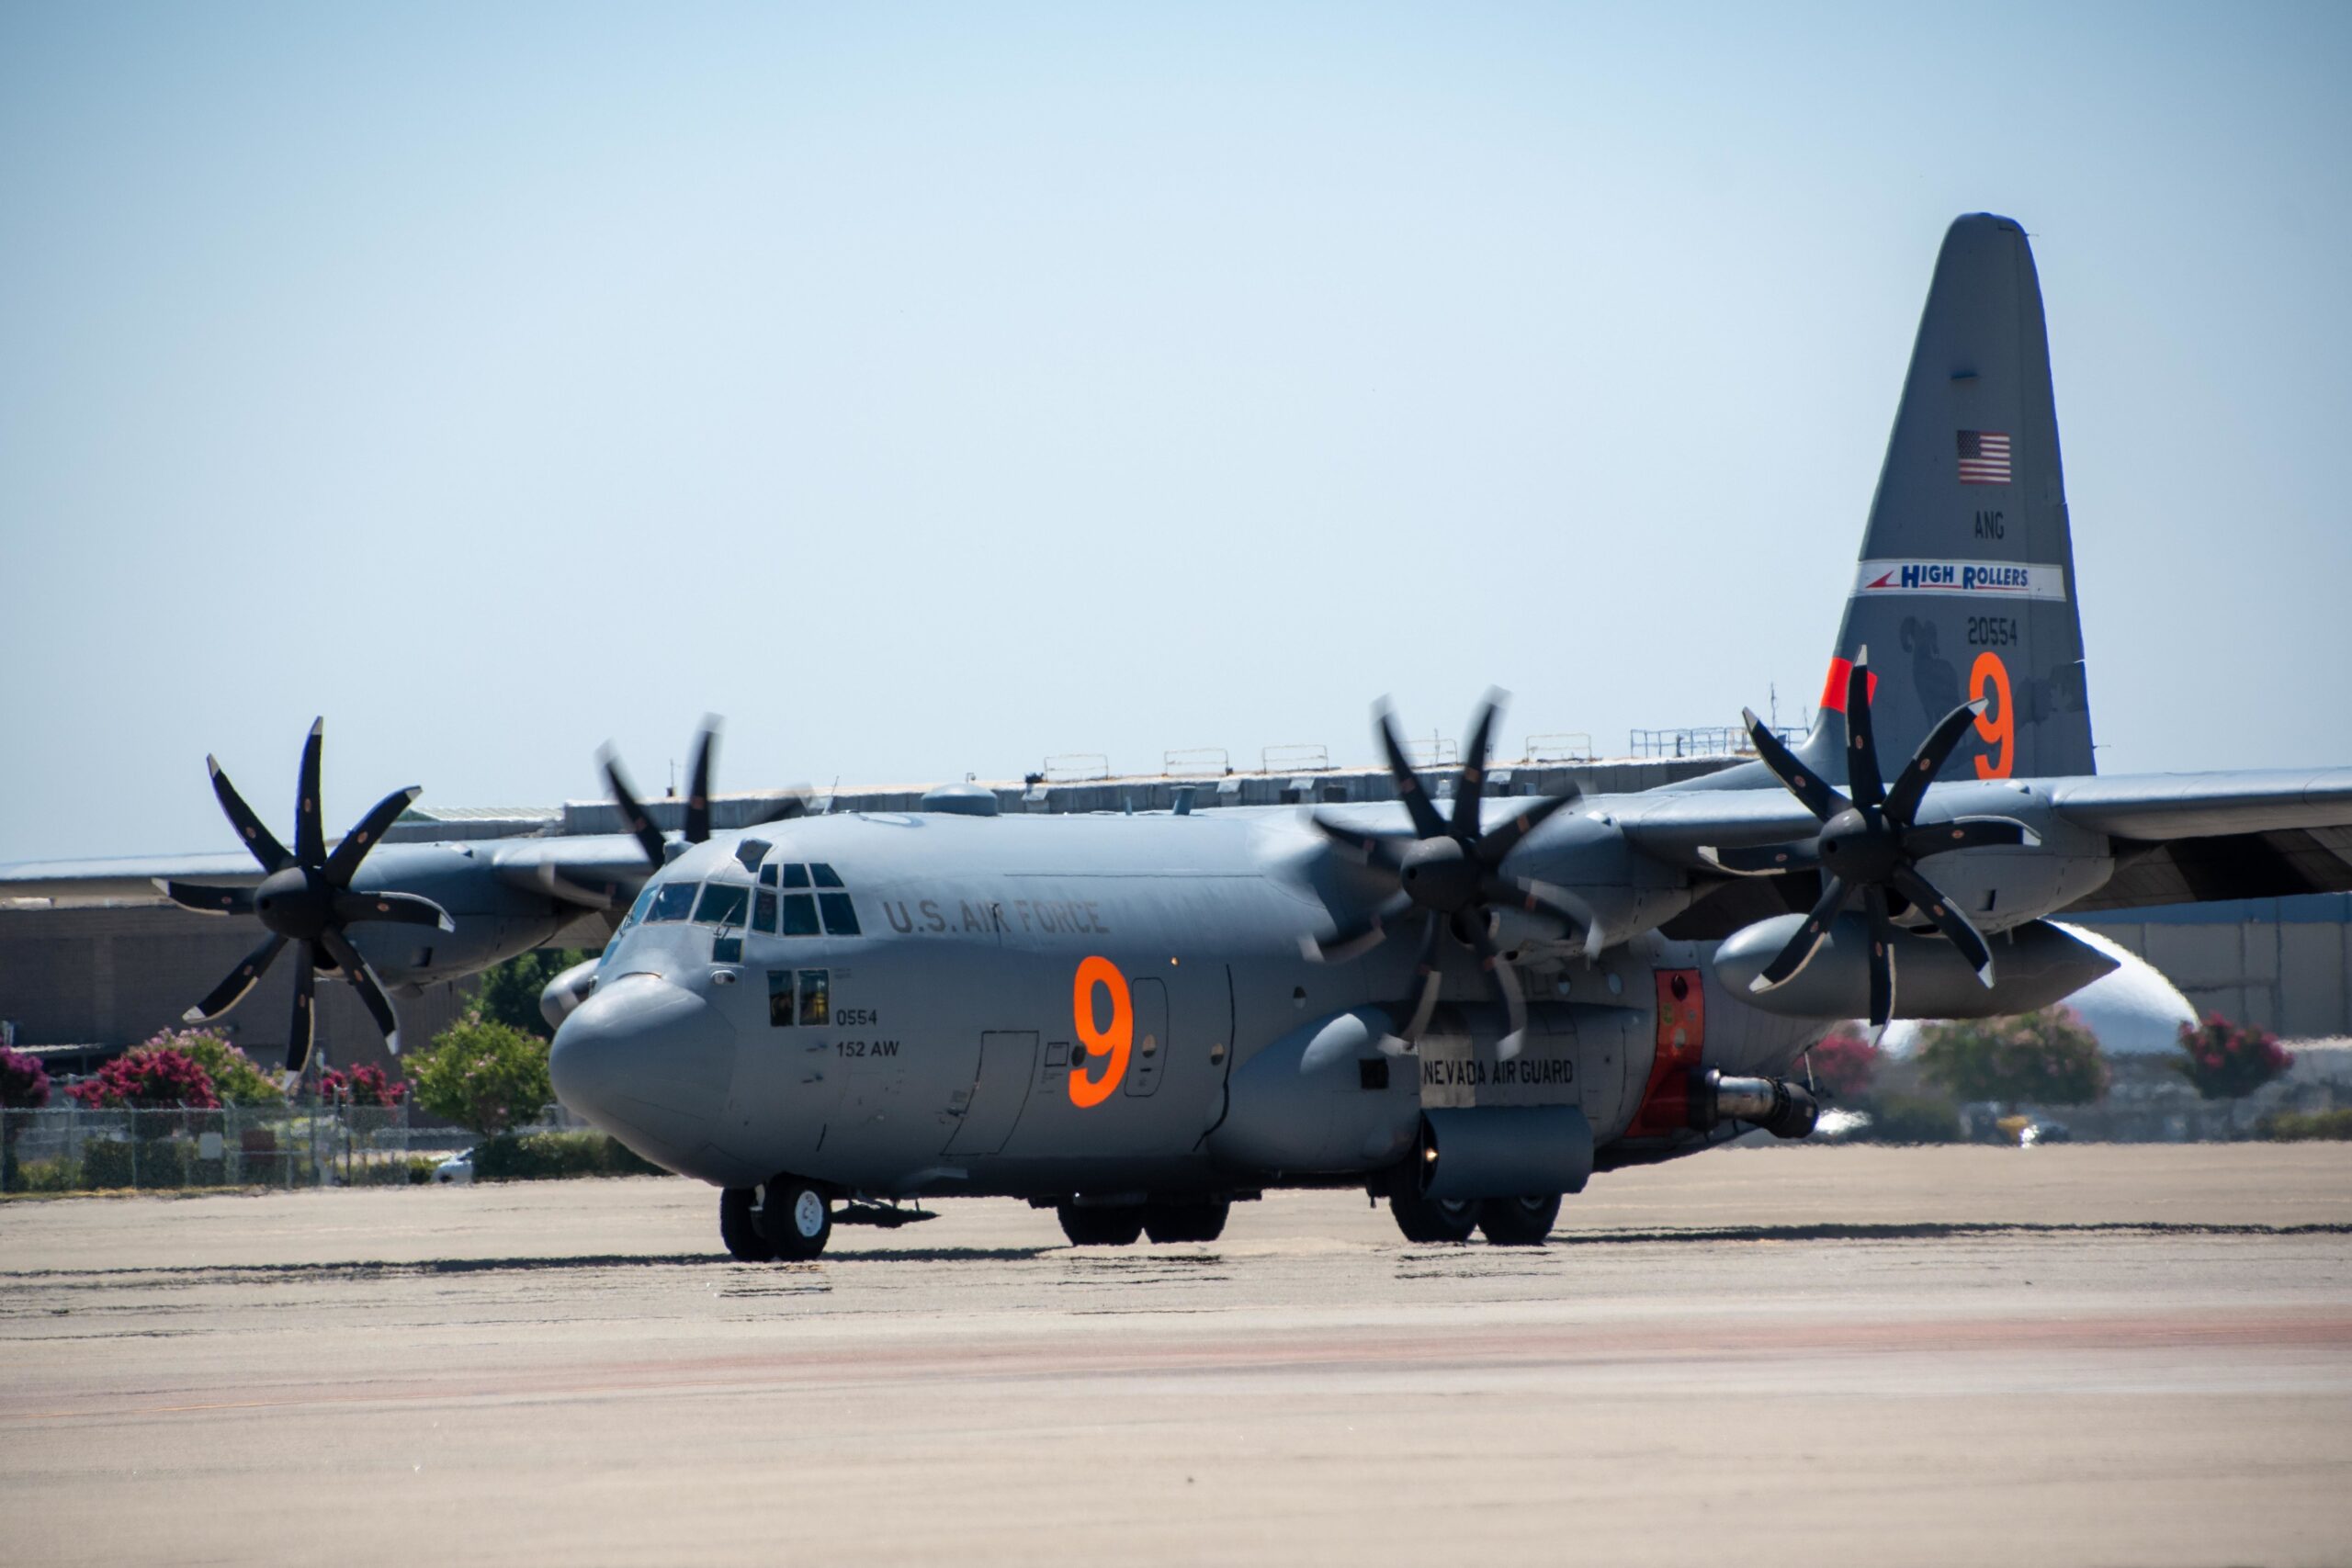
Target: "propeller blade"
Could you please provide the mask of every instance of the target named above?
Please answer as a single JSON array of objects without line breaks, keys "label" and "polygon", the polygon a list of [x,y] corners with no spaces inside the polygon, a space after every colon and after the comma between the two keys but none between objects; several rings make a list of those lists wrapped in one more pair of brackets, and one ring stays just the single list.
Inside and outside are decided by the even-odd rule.
[{"label": "propeller blade", "polygon": [[1323,963],[1345,963],[1363,953],[1385,941],[1387,923],[1402,917],[1412,908],[1414,901],[1409,894],[1400,892],[1382,903],[1363,923],[1329,939],[1312,940],[1306,944],[1310,956]]},{"label": "propeller blade", "polygon": [[1902,841],[1904,852],[1914,860],[1973,848],[2015,846],[2037,847],[2041,837],[2021,823],[2005,818],[1960,818],[1951,822],[1915,828],[1905,834]]},{"label": "propeller blade", "polygon": [[1701,845],[1696,852],[1703,861],[1725,874],[1739,876],[1771,876],[1793,870],[1809,869],[1818,864],[1818,854],[1814,843],[1806,842],[1719,848]]},{"label": "propeller blade", "polygon": [[422,793],[421,785],[393,792],[376,804],[339,842],[325,864],[324,872],[329,884],[339,888],[347,887],[356,867],[397,818]]},{"label": "propeller blade", "polygon": [[1426,839],[1447,836],[1448,829],[1407,756],[1395,728],[1393,716],[1385,705],[1377,710],[1379,736],[1400,797],[1407,808],[1417,836]]},{"label": "propeller blade", "polygon": [[1846,704],[1846,719],[1849,735],[1847,757],[1849,792],[1854,804],[1868,813],[1883,805],[1884,788],[1876,749],[1869,699],[1870,681],[1867,647],[1860,649],[1849,671]]},{"label": "propeller blade", "polygon": [[1785,983],[1804,968],[1846,902],[1850,889],[1841,879],[1833,875],[1826,878],[1823,893],[1803,924],[1778,955],[1750,982],[1749,991],[1761,993]]},{"label": "propeller blade", "polygon": [[286,1070],[289,1077],[298,1077],[302,1073],[311,1048],[315,1018],[315,967],[311,944],[306,942],[299,945]]},{"label": "propeller blade", "polygon": [[1505,1006],[1510,1027],[1496,1049],[1498,1062],[1514,1059],[1523,1046],[1527,1015],[1523,994],[1512,964],[1505,958],[1482,926],[1472,930],[1472,945],[1479,956],[1482,967],[1488,973]]},{"label": "propeller blade", "polygon": [[323,716],[315,719],[304,746],[299,778],[296,809],[296,856],[304,866],[320,866],[325,860],[322,807],[320,799]]},{"label": "propeller blade", "polygon": [[153,881],[173,902],[196,912],[216,915],[248,914],[253,912],[253,889],[249,887],[208,885],[157,878]]},{"label": "propeller blade", "polygon": [[1884,810],[1897,828],[1911,828],[1926,791],[1974,720],[1986,710],[1989,699],[1980,698],[1959,706],[1944,716],[1917,749],[1911,761],[1888,795]]},{"label": "propeller blade", "polygon": [[397,1056],[401,1047],[397,1016],[376,976],[361,953],[337,931],[330,927],[322,931],[320,941],[362,1000],[385,1039],[389,1050]]},{"label": "propeller blade", "polygon": [[1982,984],[1990,988],[1994,984],[1993,955],[1984,938],[1963,914],[1914,867],[1898,864],[1890,876],[1894,887],[1930,919],[1968,962]]},{"label": "propeller blade", "polygon": [[379,921],[434,927],[445,931],[455,931],[455,922],[439,904],[421,896],[391,892],[367,893],[347,891],[337,894],[333,904],[337,920],[342,923]]},{"label": "propeller blade", "polygon": [[757,826],[773,822],[796,819],[808,816],[810,810],[808,791],[804,787],[797,787],[792,797],[780,802],[754,820],[751,825]]},{"label": "propeller blade", "polygon": [[1869,974],[1870,981],[1870,1021],[1874,1031],[1883,1032],[1892,1019],[1894,987],[1894,961],[1892,945],[1893,927],[1887,916],[1884,889],[1874,884],[1863,888],[1870,931]]},{"label": "propeller blade", "polygon": [[1355,853],[1364,863],[1376,865],[1392,872],[1400,871],[1402,863],[1400,844],[1410,840],[1397,836],[1361,830],[1326,818],[1317,814],[1310,818],[1314,824],[1327,838]]},{"label": "propeller blade", "polygon": [[1442,924],[1441,917],[1433,913],[1424,922],[1424,931],[1416,964],[1415,976],[1419,991],[1414,1010],[1401,1037],[1409,1044],[1416,1044],[1428,1026],[1438,1000],[1442,978],[1436,953]]},{"label": "propeller blade", "polygon": [[198,1003],[184,1012],[183,1022],[207,1022],[222,1015],[241,1000],[270,965],[288,939],[273,933],[249,953],[232,973]]},{"label": "propeller blade", "polygon": [[244,802],[213,756],[208,755],[207,763],[216,797],[240,838],[265,872],[274,874],[293,863],[293,857]]},{"label": "propeller blade", "polygon": [[698,734],[685,810],[683,837],[688,843],[702,843],[710,837],[710,805],[712,772],[721,720],[715,716],[707,716]]},{"label": "propeller blade", "polygon": [[598,754],[611,795],[620,808],[628,829],[636,839],[652,868],[658,872],[666,864],[662,837],[636,798],[622,770],[616,753],[608,746]]},{"label": "propeller blade", "polygon": [[1583,901],[1562,890],[1550,888],[1527,880],[1490,874],[1480,881],[1480,900],[1490,908],[1511,908],[1555,917],[1577,934],[1582,951],[1588,954],[1597,952],[1599,931],[1597,917]]},{"label": "propeller blade", "polygon": [[1451,829],[1456,837],[1475,841],[1478,835],[1480,809],[1494,726],[1499,715],[1499,693],[1490,692],[1483,702],[1465,751],[1457,784]]},{"label": "propeller blade", "polygon": [[1741,710],[1749,739],[1767,767],[1817,819],[1825,823],[1849,804],[1837,791],[1811,771],[1748,709]]},{"label": "propeller blade", "polygon": [[1529,809],[1511,818],[1477,840],[1474,847],[1482,863],[1489,867],[1498,866],[1509,853],[1539,825],[1559,811],[1574,805],[1581,798],[1581,790],[1572,783],[1565,794],[1539,798]]}]

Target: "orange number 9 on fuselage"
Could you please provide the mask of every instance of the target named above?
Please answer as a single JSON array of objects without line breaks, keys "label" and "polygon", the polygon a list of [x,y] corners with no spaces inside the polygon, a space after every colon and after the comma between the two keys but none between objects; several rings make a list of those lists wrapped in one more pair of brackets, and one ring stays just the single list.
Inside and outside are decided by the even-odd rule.
[{"label": "orange number 9 on fuselage", "polygon": [[1990,695],[1992,699],[1987,711],[1973,720],[1979,737],[1996,753],[1990,757],[1980,755],[1974,759],[1975,773],[1980,779],[2009,778],[2014,761],[2015,729],[2010,679],[2004,662],[1996,653],[1987,650],[1979,654],[1973,666],[1969,683],[1971,702]]},{"label": "orange number 9 on fuselage", "polygon": [[[1133,1007],[1127,980],[1114,964],[1102,956],[1089,956],[1079,964],[1073,987],[1073,1025],[1086,1051],[1086,1063],[1074,1066],[1068,1077],[1069,1099],[1082,1109],[1101,1103],[1117,1089],[1128,1065],[1133,1035]],[[1098,987],[1109,992],[1111,1018],[1108,1029],[1097,1027],[1093,993]],[[1099,1077],[1087,1071],[1097,1060],[1105,1063]]]}]

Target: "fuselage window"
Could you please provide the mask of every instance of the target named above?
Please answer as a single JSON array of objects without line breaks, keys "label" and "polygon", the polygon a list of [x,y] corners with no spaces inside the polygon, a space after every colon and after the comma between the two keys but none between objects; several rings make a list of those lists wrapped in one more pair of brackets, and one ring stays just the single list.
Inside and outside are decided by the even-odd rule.
[{"label": "fuselage window", "polygon": [[782,918],[783,934],[787,937],[820,935],[818,916],[813,897],[806,893],[785,895],[782,901]]},{"label": "fuselage window", "polygon": [[648,923],[686,920],[689,917],[701,885],[691,881],[660,885],[645,918]]},{"label": "fuselage window", "polygon": [[706,886],[694,919],[697,923],[741,927],[749,903],[750,887],[742,885],[713,882]]},{"label": "fuselage window", "polygon": [[754,896],[751,926],[754,933],[774,934],[777,928],[777,894],[771,889],[763,887],[757,890]]},{"label": "fuselage window", "polygon": [[794,971],[787,969],[767,971],[769,992],[769,1021],[772,1027],[789,1027],[795,1024]]},{"label": "fuselage window", "polygon": [[855,936],[860,934],[860,929],[850,896],[845,893],[824,893],[817,896],[828,934],[839,936]]},{"label": "fuselage window", "polygon": [[829,971],[821,969],[810,970],[798,970],[798,1017],[800,1025],[820,1027],[829,1025]]},{"label": "fuselage window", "polygon": [[786,888],[805,888],[809,886],[808,868],[805,864],[786,863],[782,867],[782,886]]},{"label": "fuselage window", "polygon": [[845,886],[829,863],[815,863],[809,867],[815,885],[819,887],[841,888]]}]

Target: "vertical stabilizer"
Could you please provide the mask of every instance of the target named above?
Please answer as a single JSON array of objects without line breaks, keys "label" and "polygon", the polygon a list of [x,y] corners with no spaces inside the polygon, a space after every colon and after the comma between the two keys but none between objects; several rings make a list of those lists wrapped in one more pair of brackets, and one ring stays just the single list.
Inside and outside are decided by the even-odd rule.
[{"label": "vertical stabilizer", "polygon": [[1896,769],[1946,712],[1979,695],[1991,705],[1944,769],[1943,778],[2077,775],[2094,769],[2075,571],[2041,295],[2027,237],[2013,220],[1979,213],[1955,220],[1943,242],[1871,508],[1853,589],[1836,646],[1823,706],[1842,713],[1848,666],[1864,646],[1874,678],[1871,708],[1879,751],[1887,769]]}]

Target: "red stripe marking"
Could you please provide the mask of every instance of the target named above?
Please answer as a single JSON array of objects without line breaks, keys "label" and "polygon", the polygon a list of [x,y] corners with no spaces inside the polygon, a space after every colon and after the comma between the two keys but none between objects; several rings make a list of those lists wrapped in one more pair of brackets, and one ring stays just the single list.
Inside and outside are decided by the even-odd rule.
[{"label": "red stripe marking", "polygon": [[[1832,657],[1824,693],[1818,706],[1825,710],[1844,714],[1846,710],[1846,695],[1852,666],[1852,660],[1842,657]],[[1878,675],[1873,671],[1867,676],[1867,699],[1873,702],[1878,682]]]}]

